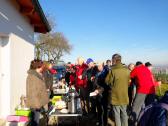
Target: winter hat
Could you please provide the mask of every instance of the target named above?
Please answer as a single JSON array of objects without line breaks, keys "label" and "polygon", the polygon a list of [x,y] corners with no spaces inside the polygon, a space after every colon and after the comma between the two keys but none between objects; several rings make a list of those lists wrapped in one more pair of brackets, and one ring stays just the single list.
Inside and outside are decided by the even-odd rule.
[{"label": "winter hat", "polygon": [[86,62],[86,64],[88,64],[92,62],[95,62],[90,58],[88,58]]}]

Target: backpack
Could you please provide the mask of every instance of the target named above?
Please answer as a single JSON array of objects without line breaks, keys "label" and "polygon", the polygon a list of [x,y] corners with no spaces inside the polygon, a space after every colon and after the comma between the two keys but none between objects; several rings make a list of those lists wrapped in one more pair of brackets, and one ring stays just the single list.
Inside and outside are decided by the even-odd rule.
[{"label": "backpack", "polygon": [[151,104],[143,109],[140,113],[138,120],[138,126],[168,126],[168,104],[164,103],[156,103],[158,102]]}]

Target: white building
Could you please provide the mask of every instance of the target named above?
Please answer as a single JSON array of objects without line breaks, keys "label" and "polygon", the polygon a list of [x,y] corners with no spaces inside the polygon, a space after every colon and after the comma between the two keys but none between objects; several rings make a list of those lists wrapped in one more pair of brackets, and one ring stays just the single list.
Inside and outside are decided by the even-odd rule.
[{"label": "white building", "polygon": [[46,32],[50,31],[50,27],[39,4],[38,0],[0,0],[0,118],[4,118],[8,115],[10,114],[14,114],[14,110],[16,106],[20,101],[20,97],[22,94],[26,95],[26,84],[27,70],[29,69],[30,61],[35,58],[34,57],[34,32],[46,33]]}]

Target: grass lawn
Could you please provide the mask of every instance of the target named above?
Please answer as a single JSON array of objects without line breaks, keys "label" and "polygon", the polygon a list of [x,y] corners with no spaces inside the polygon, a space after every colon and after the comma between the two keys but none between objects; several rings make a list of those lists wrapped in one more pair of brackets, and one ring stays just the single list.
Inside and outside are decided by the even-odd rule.
[{"label": "grass lawn", "polygon": [[161,84],[161,86],[159,86],[156,88],[156,92],[157,96],[163,96],[166,91],[168,91],[168,84]]}]

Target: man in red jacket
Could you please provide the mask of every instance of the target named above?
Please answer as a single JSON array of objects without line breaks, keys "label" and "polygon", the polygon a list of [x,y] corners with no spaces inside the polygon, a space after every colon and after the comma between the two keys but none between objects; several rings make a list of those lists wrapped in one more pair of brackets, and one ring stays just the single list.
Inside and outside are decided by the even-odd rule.
[{"label": "man in red jacket", "polygon": [[155,98],[155,86],[158,84],[154,81],[153,76],[151,72],[146,66],[141,63],[142,64],[140,64],[134,68],[130,75],[132,80],[134,80],[137,87],[137,93],[134,100],[132,110],[133,113],[132,113],[135,120],[137,120],[138,117],[141,109],[144,104],[145,104],[145,106],[150,104],[150,103],[154,102]]},{"label": "man in red jacket", "polygon": [[78,66],[76,69],[76,87],[79,92],[81,100],[81,104],[83,111],[84,115],[85,114],[89,113],[89,92],[87,86],[87,81],[86,74],[85,74],[87,69],[87,65],[84,63],[84,59],[81,57],[80,56],[77,60]]}]

